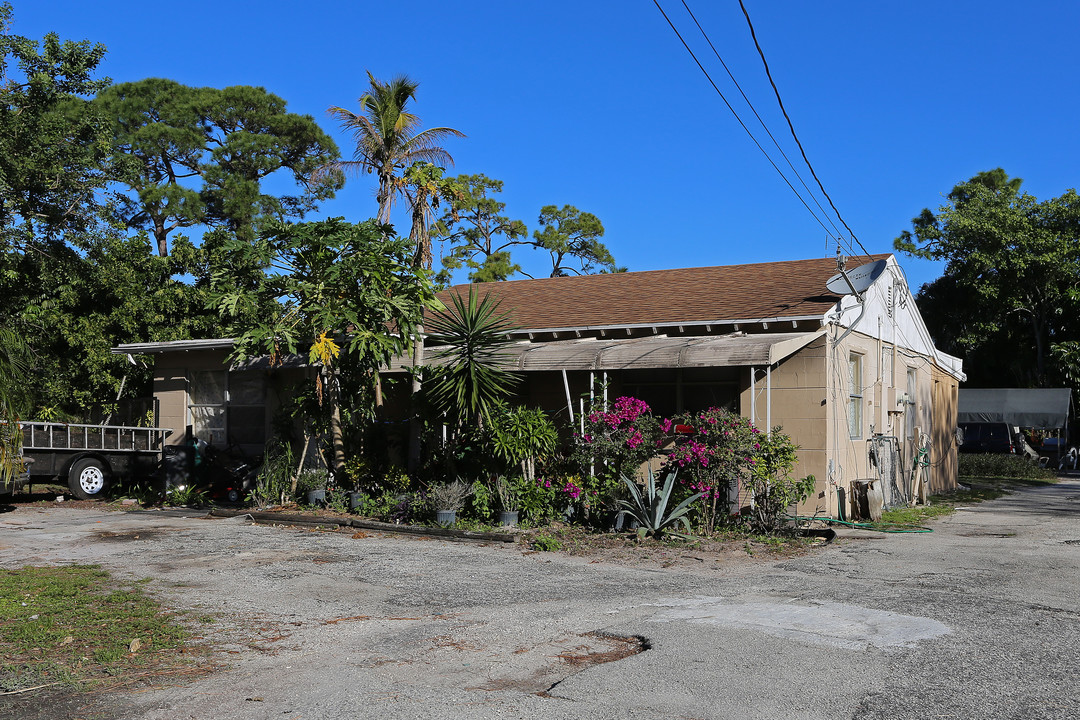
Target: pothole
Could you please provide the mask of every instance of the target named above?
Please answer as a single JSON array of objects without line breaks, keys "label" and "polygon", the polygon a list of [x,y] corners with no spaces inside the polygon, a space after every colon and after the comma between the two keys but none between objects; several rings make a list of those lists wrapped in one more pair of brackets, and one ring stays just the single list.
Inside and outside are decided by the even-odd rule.
[{"label": "pothole", "polygon": [[110,542],[125,542],[143,540],[152,540],[156,539],[164,533],[164,531],[151,529],[147,530],[121,532],[103,531],[96,533],[99,539]]},{"label": "pothole", "polygon": [[[624,659],[651,649],[651,642],[641,635],[625,636],[596,631],[576,635],[582,642],[576,646],[544,657],[559,660],[557,664],[546,663],[527,674],[503,676],[489,679],[485,684],[470,689],[493,691],[513,690],[545,697],[553,697],[549,694],[565,679],[591,667]],[[537,648],[521,648],[515,651],[515,655],[544,650],[544,645]]]},{"label": "pothole", "polygon": [[602,639],[615,645],[612,649],[605,651],[594,651],[587,646],[584,646],[558,654],[557,657],[574,667],[579,668],[616,661],[635,655],[651,648],[650,642],[644,636],[619,636],[594,631],[586,634],[581,637]]}]

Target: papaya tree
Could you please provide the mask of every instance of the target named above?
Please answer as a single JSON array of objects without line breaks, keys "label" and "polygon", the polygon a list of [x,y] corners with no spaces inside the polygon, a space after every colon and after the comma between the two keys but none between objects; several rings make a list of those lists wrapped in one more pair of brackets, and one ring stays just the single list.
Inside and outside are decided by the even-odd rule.
[{"label": "papaya tree", "polygon": [[[343,377],[375,388],[380,368],[395,356],[408,352],[425,307],[437,305],[428,272],[414,266],[410,242],[387,234],[386,226],[369,221],[355,225],[335,218],[316,222],[280,224],[263,233],[253,245],[231,237],[221,248],[227,262],[220,263],[213,277],[213,302],[224,319],[246,319],[233,325],[236,359],[268,354],[272,365],[278,364],[285,354],[299,354],[318,369],[316,384],[319,402],[329,419],[333,451],[330,466],[336,473],[344,463],[341,393]],[[235,279],[232,267],[262,268],[253,286],[251,273]]]}]

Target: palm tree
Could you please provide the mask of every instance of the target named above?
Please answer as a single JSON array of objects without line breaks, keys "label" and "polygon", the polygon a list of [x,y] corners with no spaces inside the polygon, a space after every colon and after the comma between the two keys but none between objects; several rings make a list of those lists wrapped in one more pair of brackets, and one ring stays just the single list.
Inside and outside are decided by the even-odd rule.
[{"label": "palm tree", "polygon": [[376,173],[378,180],[377,200],[379,205],[377,221],[388,224],[390,220],[390,213],[395,197],[403,191],[401,173],[417,161],[427,161],[439,166],[453,165],[453,158],[439,143],[450,137],[466,137],[459,130],[443,127],[419,130],[420,119],[406,110],[407,102],[414,100],[418,83],[401,74],[387,83],[377,79],[368,71],[370,90],[358,99],[362,112],[356,113],[341,107],[330,107],[327,112],[339,121],[343,128],[353,133],[356,143],[353,160],[336,162],[324,168],[322,172],[335,171]]}]

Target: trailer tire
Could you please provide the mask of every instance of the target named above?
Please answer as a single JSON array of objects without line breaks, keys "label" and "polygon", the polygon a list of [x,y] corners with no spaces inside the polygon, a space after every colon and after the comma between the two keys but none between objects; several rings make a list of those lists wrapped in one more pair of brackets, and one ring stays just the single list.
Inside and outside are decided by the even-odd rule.
[{"label": "trailer tire", "polygon": [[94,457],[85,457],[74,462],[71,466],[68,473],[68,488],[76,498],[83,500],[94,499],[102,495],[108,484],[109,480],[110,470],[106,463]]}]

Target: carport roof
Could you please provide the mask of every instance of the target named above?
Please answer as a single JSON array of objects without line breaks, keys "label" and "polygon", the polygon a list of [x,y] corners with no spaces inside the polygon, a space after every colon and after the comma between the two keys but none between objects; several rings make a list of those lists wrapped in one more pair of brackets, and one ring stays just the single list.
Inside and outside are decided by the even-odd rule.
[{"label": "carport roof", "polygon": [[[754,334],[737,333],[723,336],[681,337],[656,336],[615,339],[588,338],[543,342],[521,341],[507,345],[502,352],[503,368],[521,371],[601,370],[772,365],[793,354],[824,334],[824,329],[813,332]],[[447,359],[438,347],[431,347],[424,362],[431,365],[443,365]],[[399,357],[391,364],[390,371],[412,367],[409,358]]]},{"label": "carport roof", "polygon": [[1052,429],[1066,427],[1071,401],[1071,388],[1016,388],[966,389],[958,390],[958,422],[998,422],[1025,428]]}]

